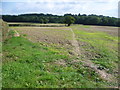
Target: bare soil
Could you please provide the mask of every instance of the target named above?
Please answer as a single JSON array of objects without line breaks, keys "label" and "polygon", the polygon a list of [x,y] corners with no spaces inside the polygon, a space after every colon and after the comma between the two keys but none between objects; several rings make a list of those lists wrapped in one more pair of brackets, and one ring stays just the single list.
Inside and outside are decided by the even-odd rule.
[{"label": "bare soil", "polygon": [[68,38],[71,38],[71,34],[72,34],[69,30],[69,28],[63,27],[21,27],[19,28],[20,27],[14,29],[16,30],[20,33],[22,34],[26,34],[28,38],[29,39],[34,42],[43,42],[56,44],[67,45],[71,45],[71,40]]},{"label": "bare soil", "polygon": [[83,29],[91,32],[97,31],[101,31],[109,34],[113,36],[118,36],[119,27],[118,29],[118,27],[114,27],[102,26],[90,26],[90,28],[85,28]]}]

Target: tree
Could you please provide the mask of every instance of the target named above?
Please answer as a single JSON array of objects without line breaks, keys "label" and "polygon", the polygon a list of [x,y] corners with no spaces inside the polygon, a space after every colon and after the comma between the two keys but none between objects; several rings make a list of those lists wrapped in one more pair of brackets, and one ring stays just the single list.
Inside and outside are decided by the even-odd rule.
[{"label": "tree", "polygon": [[[25,22],[40,23],[64,23],[68,24],[69,27],[72,23],[78,24],[93,25],[111,26],[120,26],[119,23],[120,23],[120,19],[119,22],[118,24],[118,18],[106,16],[101,15],[97,15],[91,14],[92,15],[81,14],[75,15],[77,14],[70,14],[72,13],[68,14],[64,14],[64,16],[55,15],[49,14],[44,14],[42,13],[38,14],[32,13],[34,14],[29,14],[13,15],[2,15],[2,19],[7,22]],[[72,19],[70,18],[73,17]]]},{"label": "tree", "polygon": [[81,16],[80,12],[78,15],[79,16]]},{"label": "tree", "polygon": [[65,21],[64,21],[66,25],[67,23],[69,27],[72,23],[76,22],[75,21],[75,18],[71,16],[65,16]]},{"label": "tree", "polygon": [[102,16],[100,25],[106,26],[109,22],[108,23],[108,18],[104,17],[103,18]]},{"label": "tree", "polygon": [[43,20],[44,24],[48,23],[49,20],[47,18],[43,18]]},{"label": "tree", "polygon": [[91,15],[92,16],[88,16],[85,20],[85,23],[83,24],[94,25],[98,25],[100,22],[101,21],[99,17],[98,17]]}]

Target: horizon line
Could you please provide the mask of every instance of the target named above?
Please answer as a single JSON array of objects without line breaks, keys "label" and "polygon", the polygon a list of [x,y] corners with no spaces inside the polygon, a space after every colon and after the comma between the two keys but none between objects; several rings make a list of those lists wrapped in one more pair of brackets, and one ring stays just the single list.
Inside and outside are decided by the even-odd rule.
[{"label": "horizon line", "polygon": [[120,17],[110,16],[104,15],[92,14],[87,14],[83,13],[85,14],[77,13],[78,14],[71,13],[59,14],[46,13],[23,13],[19,14],[1,14],[4,15],[13,15],[17,16],[27,14],[46,14],[44,15],[49,14],[61,16],[64,16],[66,14],[77,15],[81,14],[79,15],[85,15],[89,16],[90,15],[102,16],[109,17],[118,18]]}]

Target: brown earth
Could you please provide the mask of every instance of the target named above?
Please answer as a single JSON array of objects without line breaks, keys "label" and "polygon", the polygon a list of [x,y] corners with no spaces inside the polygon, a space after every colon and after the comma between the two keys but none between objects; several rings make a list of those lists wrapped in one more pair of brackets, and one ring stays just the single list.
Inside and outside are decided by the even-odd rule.
[{"label": "brown earth", "polygon": [[118,36],[118,27],[114,27],[102,26],[90,26],[90,28],[86,28],[86,31],[88,29],[90,31],[101,31],[109,34],[113,36]]},{"label": "brown earth", "polygon": [[15,31],[16,29],[19,33],[24,34],[26,34],[28,38],[29,39],[34,42],[43,42],[57,44],[65,45],[66,43],[66,45],[69,44],[67,45],[71,44],[71,40],[68,39],[71,38],[71,34],[72,34],[69,30],[69,28],[64,28],[66,27],[62,28],[64,27],[21,27],[19,28],[15,28]]}]

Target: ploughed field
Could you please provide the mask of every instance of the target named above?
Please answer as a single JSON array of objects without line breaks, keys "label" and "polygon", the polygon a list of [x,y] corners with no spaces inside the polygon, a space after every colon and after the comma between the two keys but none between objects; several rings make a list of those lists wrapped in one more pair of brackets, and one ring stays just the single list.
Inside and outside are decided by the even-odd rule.
[{"label": "ploughed field", "polygon": [[35,27],[31,26],[23,27],[10,27],[10,29],[20,34],[20,37],[13,37],[9,39],[4,42],[3,51],[4,56],[3,65],[3,87],[14,87],[12,88],[19,87],[23,87],[52,88],[98,88],[105,88],[103,87],[112,88],[116,88],[118,84],[117,82],[118,74],[118,34],[118,28],[116,27],[97,26],[77,25],[73,25],[69,27]]},{"label": "ploughed field", "polygon": [[27,35],[26,36],[27,38],[34,42],[43,42],[57,44],[69,44],[71,39],[72,39],[72,32],[68,29],[70,28],[64,27],[19,27],[21,28],[17,27],[15,28],[13,28],[21,34]]}]

